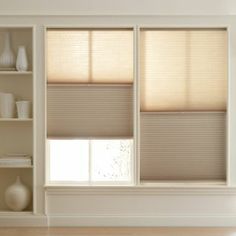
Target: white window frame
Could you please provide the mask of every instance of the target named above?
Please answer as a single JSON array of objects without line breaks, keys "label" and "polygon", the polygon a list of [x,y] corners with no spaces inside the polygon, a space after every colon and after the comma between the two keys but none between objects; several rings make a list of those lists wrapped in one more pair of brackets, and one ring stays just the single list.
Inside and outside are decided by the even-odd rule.
[{"label": "white window frame", "polygon": [[[134,116],[133,129],[133,152],[131,165],[133,164],[131,168],[132,172],[133,180],[129,187],[147,187],[147,185],[156,188],[165,186],[184,187],[215,186],[219,185],[219,183],[215,183],[209,182],[193,184],[191,182],[186,185],[186,183],[174,184],[176,183],[158,183],[142,184],[140,181],[140,115],[140,59],[139,43],[140,31],[141,28],[154,29],[160,29],[177,28],[175,29],[190,28],[192,29],[197,28],[225,28],[228,36],[228,63],[227,67],[228,75],[227,79],[228,83],[227,102],[227,111],[226,150],[226,182],[223,186],[230,186],[232,182],[236,182],[236,171],[233,171],[233,167],[232,163],[236,162],[231,154],[234,153],[233,146],[230,142],[231,142],[233,136],[230,132],[232,121],[231,117],[233,113],[233,107],[231,107],[232,90],[231,85],[231,56],[230,52],[231,48],[231,33],[230,26],[226,24],[222,25],[222,24],[174,24],[159,25],[157,24],[153,25],[149,24],[127,25],[116,25],[110,24],[112,25],[48,25],[44,27],[44,42],[46,42],[46,37],[47,29],[52,28],[95,28],[132,28],[134,33],[133,44],[134,49],[133,52],[134,63],[133,68],[134,72],[133,89],[133,112]],[[47,132],[46,117],[45,119],[45,136],[46,144],[45,153],[46,185],[49,186],[67,186],[64,184],[53,184],[48,182],[49,172],[48,149],[47,138],[46,136]],[[44,88],[47,92],[47,77],[46,73],[47,69],[46,55],[47,49],[45,46],[45,86]],[[45,92],[45,118],[46,116],[46,105],[47,97]],[[118,186],[118,184],[112,184],[112,186]],[[87,186],[96,186],[94,185],[84,185]]]}]

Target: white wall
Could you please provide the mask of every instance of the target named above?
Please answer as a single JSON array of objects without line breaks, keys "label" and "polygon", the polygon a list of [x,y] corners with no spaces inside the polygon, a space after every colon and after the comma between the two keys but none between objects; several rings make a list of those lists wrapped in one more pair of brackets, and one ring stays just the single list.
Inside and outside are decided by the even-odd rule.
[{"label": "white wall", "polygon": [[[236,179],[236,173],[234,166],[236,166],[236,148],[233,142],[236,138],[236,83],[235,79],[236,69],[236,16],[232,16],[236,11],[236,0],[162,0],[148,0],[144,1],[132,0],[119,0],[114,1],[108,0],[65,0],[40,1],[36,0],[10,0],[6,1],[0,0],[0,19],[1,25],[27,24],[36,26],[36,52],[35,57],[36,89],[36,129],[37,133],[36,148],[37,157],[36,164],[36,195],[35,210],[38,216],[48,215],[50,225],[59,226],[68,225],[73,226],[80,225],[106,225],[161,226],[236,226],[236,191],[235,187]],[[44,54],[44,25],[70,26],[89,25],[135,25],[176,26],[230,26],[230,105],[229,110],[231,115],[230,126],[230,136],[231,144],[229,148],[230,159],[230,170],[229,174],[231,182],[229,186],[209,188],[202,187],[194,188],[165,188],[157,189],[153,187],[111,188],[94,188],[90,187],[78,188],[44,188],[45,164],[44,148],[45,138],[45,115],[44,111],[45,107]],[[0,217],[0,226],[8,223],[8,225],[27,224],[23,219],[17,221],[16,216],[12,222],[10,218],[4,219]],[[55,15],[68,14],[68,16],[32,16],[42,14]],[[28,221],[29,216],[26,220],[32,225],[37,225],[37,220]],[[130,16],[128,15],[140,14],[140,16]],[[124,13],[128,16],[117,16]],[[88,14],[91,16],[75,16]]]},{"label": "white wall", "polygon": [[0,15],[59,15],[63,14],[74,15],[232,15],[236,14],[236,0],[19,0],[0,0]]},{"label": "white wall", "polygon": [[[203,187],[193,188],[167,188],[157,189],[154,187],[108,188],[94,188],[90,187],[78,188],[50,188],[44,189],[44,181],[45,171],[44,167],[45,159],[44,153],[45,133],[44,129],[45,121],[45,108],[44,99],[45,95],[44,58],[44,27],[48,25],[78,26],[81,25],[101,25],[108,24],[116,26],[123,25],[127,25],[184,26],[230,26],[230,60],[231,68],[230,72],[231,92],[231,105],[229,109],[231,113],[231,140],[236,140],[236,86],[235,82],[236,68],[232,65],[236,64],[236,16],[223,16],[219,17],[211,16],[200,17],[196,16],[129,16],[123,17],[119,16],[115,17],[109,16],[68,16],[64,17],[58,16],[2,16],[0,19],[1,24],[34,24],[36,27],[36,52],[35,56],[36,90],[36,130],[37,134],[36,147],[36,194],[35,210],[38,215],[48,214],[50,225],[130,225],[145,226],[150,225],[154,226],[163,225],[177,225],[181,226],[190,225],[206,225],[210,226],[219,225],[225,226],[232,225],[236,226],[236,195],[234,186],[236,179],[236,171],[234,170],[236,153],[236,149],[235,145],[231,145],[230,150],[230,158],[232,170],[230,174],[231,184],[229,187],[223,187],[207,188]],[[0,223],[7,221],[2,221],[0,216]],[[46,206],[46,212],[43,210]]]},{"label": "white wall", "polygon": [[236,216],[236,192],[232,189],[221,189],[214,188],[210,189],[194,188],[161,188],[157,189],[149,188],[134,188],[130,189],[124,188],[101,188],[94,189],[84,188],[74,189],[67,188],[67,190],[58,188],[53,189],[49,188],[47,191],[47,213],[49,217],[49,224],[55,226],[113,226],[235,226]]}]

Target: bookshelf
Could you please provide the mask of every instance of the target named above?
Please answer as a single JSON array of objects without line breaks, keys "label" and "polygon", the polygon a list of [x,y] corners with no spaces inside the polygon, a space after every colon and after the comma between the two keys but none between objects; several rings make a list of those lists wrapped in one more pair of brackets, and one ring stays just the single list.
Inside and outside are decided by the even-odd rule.
[{"label": "bookshelf", "polygon": [[[34,118],[18,119],[17,114],[12,118],[4,118],[0,116],[0,157],[9,153],[24,153],[32,156],[32,165],[21,165],[17,166],[13,164],[5,165],[0,165],[0,215],[8,214],[15,215],[13,214],[21,215],[27,213],[33,213],[34,191],[34,157]],[[24,45],[26,49],[28,62],[28,71],[4,70],[4,68],[0,68],[0,92],[14,94],[15,100],[23,100],[30,101],[32,106],[32,113],[33,115],[34,93],[34,82],[33,59],[33,47],[34,29],[33,27],[17,26],[8,26],[4,27],[0,27],[0,56],[4,47],[4,36],[5,32],[10,32],[10,38],[11,48],[16,57],[19,46]],[[22,183],[28,187],[31,191],[32,197],[31,202],[27,208],[20,212],[14,212],[8,208],[5,202],[5,192],[8,187],[9,186],[15,183],[17,176],[20,176]]]}]

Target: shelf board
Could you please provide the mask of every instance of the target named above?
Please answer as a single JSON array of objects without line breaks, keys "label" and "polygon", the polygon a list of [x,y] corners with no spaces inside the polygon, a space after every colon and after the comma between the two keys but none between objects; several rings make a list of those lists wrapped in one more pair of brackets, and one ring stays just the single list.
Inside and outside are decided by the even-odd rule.
[{"label": "shelf board", "polygon": [[0,75],[32,75],[32,71],[27,71],[23,72],[17,71],[0,71]]},{"label": "shelf board", "polygon": [[0,209],[0,216],[28,216],[33,214],[33,212],[31,211],[19,211],[21,212],[4,210],[1,211]]},{"label": "shelf board", "polygon": [[8,122],[26,122],[33,121],[33,119],[31,118],[26,119],[12,118],[0,118],[0,123],[1,121]]},{"label": "shelf board", "polygon": [[28,168],[27,169],[33,168],[32,164],[31,166],[18,166],[6,165],[2,166],[4,165],[1,166],[0,164],[0,169],[15,169],[20,168],[21,169],[26,168],[24,169]]}]

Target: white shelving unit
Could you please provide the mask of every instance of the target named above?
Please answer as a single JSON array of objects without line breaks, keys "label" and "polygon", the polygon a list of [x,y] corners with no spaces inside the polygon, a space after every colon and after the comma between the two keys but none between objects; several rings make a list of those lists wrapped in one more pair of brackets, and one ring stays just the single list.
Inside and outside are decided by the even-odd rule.
[{"label": "white shelving unit", "polygon": [[[34,165],[27,166],[21,165],[22,166],[10,165],[0,165],[0,215],[19,216],[23,216],[33,214],[34,196]],[[33,45],[34,29],[33,27],[17,26],[4,27],[0,27],[0,56],[2,52],[4,44],[4,32],[10,32],[11,40],[11,47],[16,56],[17,50],[20,45],[24,45],[26,48],[29,65],[29,70],[25,72],[0,70],[0,92],[5,92],[14,94],[17,100],[29,100],[33,103],[34,94],[33,90],[34,86],[33,59]],[[8,119],[2,118],[0,116],[0,156],[9,153],[25,153],[31,155],[34,160],[34,125],[33,118],[25,119],[18,119],[17,117]],[[4,194],[8,186],[9,186],[15,182],[17,176],[20,176],[23,183],[31,189],[32,195],[32,200],[28,208],[21,212],[15,212],[8,209],[5,203]]]}]

